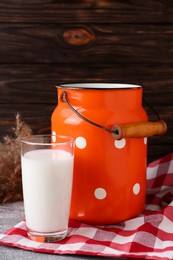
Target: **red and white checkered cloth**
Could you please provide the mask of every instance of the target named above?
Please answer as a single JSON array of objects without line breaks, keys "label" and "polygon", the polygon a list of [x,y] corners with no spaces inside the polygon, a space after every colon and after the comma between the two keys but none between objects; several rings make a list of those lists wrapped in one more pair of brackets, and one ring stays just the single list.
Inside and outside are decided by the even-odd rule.
[{"label": "red and white checkered cloth", "polygon": [[22,221],[3,234],[0,234],[0,244],[8,246],[17,247],[38,252],[42,252],[56,254],[79,254],[103,256],[118,257],[124,257],[150,259],[160,259],[164,260],[173,259],[173,153],[149,164],[147,170],[147,202],[144,214],[132,219],[116,225],[100,226],[94,226],[72,221],[70,220],[68,236],[62,241],[54,243],[43,243],[31,241],[27,237],[25,221]]}]

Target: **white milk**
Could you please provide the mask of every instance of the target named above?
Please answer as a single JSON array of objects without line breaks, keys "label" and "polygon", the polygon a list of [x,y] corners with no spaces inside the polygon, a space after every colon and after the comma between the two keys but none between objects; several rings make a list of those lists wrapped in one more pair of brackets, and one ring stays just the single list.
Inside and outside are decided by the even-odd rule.
[{"label": "white milk", "polygon": [[62,150],[46,149],[36,150],[25,153],[22,157],[22,175],[23,189],[25,212],[26,222],[28,228],[34,231],[41,232],[53,232],[66,229],[68,225],[68,221],[70,205],[72,184],[73,168],[73,156],[69,153]]}]

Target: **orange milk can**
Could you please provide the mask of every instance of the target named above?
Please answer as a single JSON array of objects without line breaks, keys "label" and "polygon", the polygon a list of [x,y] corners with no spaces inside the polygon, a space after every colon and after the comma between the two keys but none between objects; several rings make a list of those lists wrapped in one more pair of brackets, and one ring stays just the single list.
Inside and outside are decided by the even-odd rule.
[{"label": "orange milk can", "polygon": [[[147,123],[148,119],[147,115],[142,106],[142,87],[137,85],[105,83],[85,83],[83,84],[65,84],[57,87],[58,93],[58,105],[52,115],[52,134],[67,135],[75,138],[75,152],[74,175],[72,196],[70,218],[79,221],[94,224],[114,224],[131,218],[142,212],[145,203],[146,189],[146,162],[147,142],[148,130],[151,124],[145,128],[145,122]],[[142,129],[145,129],[145,133],[139,134],[132,130],[132,124],[136,124],[137,128],[142,121]],[[162,121],[159,126],[165,133],[164,125]],[[129,127],[119,136],[125,125]],[[159,133],[158,127],[154,126],[156,135]]]}]

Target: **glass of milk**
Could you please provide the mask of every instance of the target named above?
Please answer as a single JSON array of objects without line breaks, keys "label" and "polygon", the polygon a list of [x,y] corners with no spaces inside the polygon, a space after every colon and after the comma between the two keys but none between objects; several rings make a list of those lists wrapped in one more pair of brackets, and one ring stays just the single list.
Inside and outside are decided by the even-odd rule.
[{"label": "glass of milk", "polygon": [[67,235],[71,196],[73,175],[74,153],[74,140],[72,137],[53,135],[32,135],[21,140],[21,152],[22,174],[22,179],[24,202],[24,206],[28,237],[33,240],[41,242],[53,242],[64,239]]}]

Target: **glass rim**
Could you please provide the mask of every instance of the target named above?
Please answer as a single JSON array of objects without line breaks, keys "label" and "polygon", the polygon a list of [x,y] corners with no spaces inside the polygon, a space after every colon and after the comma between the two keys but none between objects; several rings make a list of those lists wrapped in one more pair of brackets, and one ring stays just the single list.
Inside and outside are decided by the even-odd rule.
[{"label": "glass rim", "polygon": [[[20,141],[21,141],[22,144],[34,145],[47,146],[45,145],[50,146],[48,145],[54,146],[67,144],[74,143],[75,141],[75,139],[73,137],[64,135],[48,134],[32,134],[34,135],[30,135],[22,137]],[[40,143],[38,139],[37,141],[35,140],[34,142],[34,138],[47,138],[45,137],[50,137],[50,142],[46,142],[40,141]],[[51,141],[52,137],[60,138],[62,140],[60,141],[56,141],[56,140],[52,142]],[[64,138],[64,142],[63,140]]]}]

